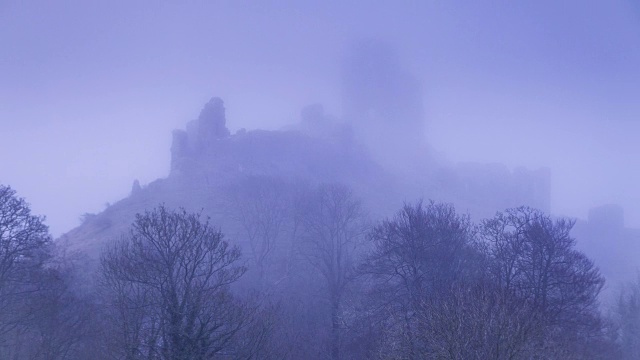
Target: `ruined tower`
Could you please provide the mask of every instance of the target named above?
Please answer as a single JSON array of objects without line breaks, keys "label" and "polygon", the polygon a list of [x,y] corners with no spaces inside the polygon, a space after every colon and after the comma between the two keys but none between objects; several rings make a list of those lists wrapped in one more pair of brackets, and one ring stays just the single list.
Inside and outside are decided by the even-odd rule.
[{"label": "ruined tower", "polygon": [[174,130],[171,151],[171,172],[184,170],[190,159],[194,159],[202,156],[211,150],[215,141],[228,137],[230,133],[226,125],[225,109],[223,100],[218,97],[212,97],[205,105],[201,111],[198,118],[189,122],[185,130]]}]

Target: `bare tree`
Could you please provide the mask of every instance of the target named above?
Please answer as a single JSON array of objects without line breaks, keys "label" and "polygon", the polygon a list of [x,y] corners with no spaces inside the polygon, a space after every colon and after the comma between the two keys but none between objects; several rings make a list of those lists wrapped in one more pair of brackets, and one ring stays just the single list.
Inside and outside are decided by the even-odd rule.
[{"label": "bare tree", "polygon": [[91,321],[98,321],[95,317],[95,308],[87,299],[80,296],[71,288],[70,277],[70,272],[77,269],[56,267],[49,264],[47,268],[40,273],[37,281],[41,284],[39,291],[30,296],[27,303],[34,315],[28,325],[28,333],[24,337],[29,342],[29,346],[25,348],[25,358],[54,360],[59,359],[82,358],[82,348],[89,338],[97,335],[91,325]]},{"label": "bare tree", "polygon": [[248,241],[250,258],[258,270],[258,280],[262,282],[270,260],[279,245],[279,241],[290,219],[291,207],[291,197],[286,183],[280,179],[266,176],[252,176],[240,180],[227,192],[230,198],[230,208],[232,217],[237,221],[242,229],[242,234]]},{"label": "bare tree", "polygon": [[116,340],[122,359],[208,359],[229,350],[232,338],[241,328],[245,319],[242,305],[231,295],[228,286],[241,277],[245,269],[235,264],[240,257],[240,251],[223,240],[223,235],[212,227],[197,214],[190,214],[184,211],[171,211],[162,206],[152,211],[137,215],[128,238],[116,243],[105,252],[101,259],[103,288],[110,294],[107,305],[111,307],[117,336]]},{"label": "bare tree", "polygon": [[44,223],[44,218],[32,215],[29,206],[24,199],[16,197],[16,192],[7,186],[0,185],[0,338],[4,341],[7,334],[26,322],[33,314],[26,305],[26,300],[30,294],[38,291],[37,273],[42,269],[44,263],[48,256],[48,247],[51,242],[47,227]]},{"label": "bare tree", "polygon": [[[404,358],[421,358],[430,352],[428,339],[420,335],[419,312],[428,308],[424,305],[436,296],[441,296],[454,283],[462,279],[471,280],[475,275],[474,266],[477,255],[472,247],[473,229],[468,217],[456,214],[452,205],[430,202],[425,206],[421,201],[414,205],[406,204],[394,218],[382,221],[368,234],[374,248],[361,266],[360,271],[369,277],[371,284],[372,312],[380,314],[380,326],[384,327],[383,331],[388,342],[384,350],[385,356],[400,356]],[[423,319],[429,316],[422,314]]]},{"label": "bare tree", "polygon": [[531,315],[524,304],[516,302],[505,302],[495,284],[480,281],[472,283],[458,282],[453,284],[448,288],[423,299],[415,313],[416,342],[424,345],[416,349],[419,358],[455,359],[491,359],[502,360],[522,358],[523,348],[528,336],[527,317]]},{"label": "bare tree", "polygon": [[613,315],[616,326],[616,339],[621,352],[620,359],[636,359],[640,358],[640,273],[634,282],[625,285],[621,290],[616,303],[613,308]]},{"label": "bare tree", "polygon": [[602,335],[602,321],[598,309],[598,296],[604,284],[604,280],[594,263],[583,254],[575,249],[575,241],[569,234],[575,222],[563,218],[555,220],[539,211],[525,206],[499,213],[492,219],[484,221],[481,232],[492,279],[497,284],[504,303],[518,302],[528,305],[527,328],[527,341],[522,344],[531,353],[544,354],[549,358],[566,358]]},{"label": "bare tree", "polygon": [[331,321],[330,344],[330,355],[332,359],[340,359],[341,335],[343,327],[342,320],[342,301],[348,285],[353,279],[356,263],[356,251],[361,242],[366,229],[364,221],[365,217],[360,203],[355,197],[351,189],[343,185],[335,184],[324,184],[307,194],[304,202],[300,203],[302,210],[301,220],[303,243],[302,254],[308,261],[320,274],[326,286],[327,298],[329,304]]}]

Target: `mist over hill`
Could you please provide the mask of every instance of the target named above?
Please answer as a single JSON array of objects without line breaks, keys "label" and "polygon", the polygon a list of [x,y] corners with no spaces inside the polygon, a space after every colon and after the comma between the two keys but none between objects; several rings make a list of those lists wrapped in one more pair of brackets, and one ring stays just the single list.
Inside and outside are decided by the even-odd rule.
[{"label": "mist over hill", "polygon": [[241,129],[232,134],[228,128],[224,101],[216,96],[204,105],[196,119],[185,122],[185,128],[173,130],[170,173],[166,177],[141,186],[136,180],[130,196],[111,205],[100,214],[86,214],[80,226],[61,236],[75,248],[86,249],[95,256],[103,244],[122,235],[135,214],[161,203],[171,207],[182,207],[195,211],[201,210],[232,237],[242,241],[242,236],[228,204],[232,190],[245,182],[276,181],[293,186],[303,184],[340,183],[352,187],[364,201],[373,218],[388,216],[404,202],[420,198],[448,202],[477,219],[491,216],[498,210],[525,205],[549,212],[551,173],[547,168],[529,170],[521,167],[513,170],[499,163],[452,163],[425,141],[426,125],[419,80],[404,67],[392,47],[380,41],[364,40],[354,44],[343,62],[342,99],[345,109],[342,117],[327,113],[321,103],[309,105],[301,109],[299,121],[277,130]]},{"label": "mist over hill", "polygon": [[7,1],[0,4],[0,151],[0,359],[191,360],[530,359],[640,359],[640,176],[638,166],[640,67],[640,9],[628,0],[603,1],[443,2],[256,1],[108,2]]},{"label": "mist over hill", "polygon": [[[286,206],[271,208],[278,198],[282,203],[294,198],[295,194],[320,184],[343,184],[353,189],[363,202],[372,220],[388,217],[404,203],[419,199],[429,199],[454,204],[459,211],[470,214],[474,221],[492,217],[497,211],[525,205],[550,213],[552,173],[549,168],[531,169],[520,167],[513,169],[499,163],[454,163],[426,141],[428,128],[422,101],[420,82],[404,67],[392,48],[381,42],[366,40],[355,44],[345,58],[341,87],[344,112],[341,116],[328,113],[322,104],[310,104],[301,109],[298,121],[275,130],[241,129],[230,133],[224,100],[214,96],[203,106],[195,119],[184,122],[184,128],[173,130],[169,175],[142,185],[135,179],[129,196],[110,205],[101,213],[84,215],[81,225],[60,236],[60,242],[88,256],[88,266],[93,267],[105,245],[125,236],[135,215],[160,204],[203,213],[234,242],[250,253],[246,227],[239,217],[245,215],[239,204],[271,201],[260,205],[271,211],[287,212]],[[623,211],[605,207],[577,223],[574,233],[578,240],[578,247],[594,258],[608,280],[605,301],[611,301],[621,284],[633,280],[640,254],[640,238],[634,229],[624,230]]]},{"label": "mist over hill", "polygon": [[[348,185],[362,200],[372,220],[388,217],[404,203],[419,199],[429,199],[454,204],[459,211],[469,214],[476,221],[493,216],[498,211],[525,205],[549,213],[551,200],[551,171],[546,168],[530,170],[521,167],[513,170],[499,163],[452,163],[414,134],[423,126],[421,121],[414,121],[412,130],[406,123],[398,125],[373,115],[387,111],[381,101],[391,95],[374,96],[369,93],[355,96],[362,110],[352,112],[354,120],[346,121],[325,112],[321,104],[308,105],[301,110],[299,122],[286,126],[279,130],[241,129],[231,134],[228,128],[224,101],[216,96],[204,105],[197,118],[185,123],[185,128],[173,130],[170,171],[167,177],[142,185],[135,179],[129,196],[110,205],[101,213],[83,215],[81,225],[62,235],[58,241],[85,256],[88,268],[94,268],[104,247],[128,234],[130,224],[137,214],[161,204],[203,213],[234,242],[250,253],[246,230],[239,216],[243,204],[263,202],[263,211],[289,211],[284,204],[274,208],[275,203],[289,201],[297,193],[314,186],[333,183]],[[640,237],[635,229],[625,229],[623,210],[617,206],[594,209],[587,221],[579,221],[573,233],[578,238],[578,247],[594,258],[608,280],[604,301],[611,302],[621,284],[633,280],[640,253]],[[361,85],[364,90],[375,87],[368,81]],[[404,139],[400,128],[414,135]]]},{"label": "mist over hill", "polygon": [[[82,224],[59,238],[76,249],[87,251],[92,257],[97,255],[104,244],[125,234],[135,214],[160,204],[173,208],[183,207],[192,211],[203,211],[232,238],[242,243],[243,237],[233,216],[233,195],[237,192],[251,194],[251,186],[279,182],[289,187],[318,185],[324,183],[341,183],[353,188],[363,200],[373,219],[389,215],[404,202],[419,198],[450,202],[477,219],[490,216],[505,208],[528,205],[548,212],[550,174],[546,168],[532,171],[521,168],[511,172],[505,165],[472,163],[454,164],[435,158],[427,147],[424,152],[413,151],[425,144],[412,143],[382,131],[367,145],[358,140],[358,125],[342,122],[323,111],[322,105],[312,105],[302,109],[300,122],[275,131],[242,129],[231,135],[227,127],[223,100],[214,97],[203,107],[198,118],[187,123],[185,130],[174,130],[171,151],[171,170],[167,177],[142,185],[136,180],[128,197],[110,205],[101,213],[84,215]],[[388,153],[378,158],[377,144],[401,158],[392,165]],[[280,189],[268,189],[264,191],[280,191]],[[413,150],[403,152],[403,147]]]}]

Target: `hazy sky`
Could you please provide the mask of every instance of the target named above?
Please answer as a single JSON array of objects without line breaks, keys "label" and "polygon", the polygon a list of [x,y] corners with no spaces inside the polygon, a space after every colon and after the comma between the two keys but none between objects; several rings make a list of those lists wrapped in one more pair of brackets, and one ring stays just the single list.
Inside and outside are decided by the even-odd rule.
[{"label": "hazy sky", "polygon": [[509,166],[552,167],[552,211],[583,218],[591,206],[615,202],[625,206],[627,224],[640,227],[640,4],[638,0],[574,1],[176,1],[34,1],[0,0],[0,183],[11,185],[31,203],[35,212],[46,215],[55,236],[77,225],[80,214],[103,210],[105,202],[113,202],[127,195],[135,178],[145,184],[168,173],[171,129],[183,127],[211,96],[220,96],[226,101],[228,125],[232,132],[242,127],[274,129],[296,120],[302,106],[322,101],[330,112],[340,116],[340,60],[351,41],[373,37],[394,45],[406,65],[423,83],[427,125],[426,138],[452,161],[503,162]]}]

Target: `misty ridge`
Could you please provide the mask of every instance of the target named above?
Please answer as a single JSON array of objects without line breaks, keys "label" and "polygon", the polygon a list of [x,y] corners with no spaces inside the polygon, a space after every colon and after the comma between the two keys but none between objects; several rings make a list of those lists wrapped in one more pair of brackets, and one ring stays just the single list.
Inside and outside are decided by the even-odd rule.
[{"label": "misty ridge", "polygon": [[[97,211],[84,213],[72,229],[57,230],[87,192],[80,172],[94,169],[52,164],[52,175],[34,180],[42,193],[55,193],[61,172],[78,188],[67,204],[57,204],[53,214],[39,214],[42,202],[16,172],[39,166],[24,151],[5,158],[0,180],[0,359],[479,359],[640,359],[640,231],[634,197],[632,169],[617,169],[631,163],[634,125],[622,126],[622,121],[597,126],[579,117],[560,122],[568,96],[549,101],[565,89],[543,96],[500,98],[494,91],[503,86],[505,93],[515,88],[492,74],[482,97],[473,97],[473,76],[463,68],[466,62],[433,50],[459,46],[489,46],[467,62],[504,64],[501,56],[514,57],[521,80],[539,84],[526,47],[499,48],[520,35],[500,34],[501,43],[481,40],[497,36],[491,21],[537,8],[532,4],[507,11],[489,4],[485,21],[474,20],[476,5],[421,5],[410,15],[406,9],[372,4],[366,15],[359,5],[290,6],[300,19],[271,5],[220,5],[216,14],[194,14],[195,9],[214,9],[200,4],[188,9],[166,4],[156,15],[142,11],[140,29],[160,19],[188,18],[198,36],[173,23],[156,29],[128,33],[125,19],[114,39],[152,50],[157,46],[180,54],[153,62],[151,54],[133,47],[124,50],[142,54],[150,73],[171,76],[168,59],[187,57],[196,77],[216,79],[216,90],[189,111],[192,115],[175,119],[175,129],[159,136],[166,126],[157,114],[203,97],[201,87],[183,93],[143,111],[146,127],[108,118],[106,109],[91,109],[90,115],[113,122],[94,131],[123,135],[106,142],[105,153],[114,149],[125,172],[101,179],[106,184],[121,176],[133,182],[129,193]],[[323,87],[321,64],[346,23],[375,32],[404,35],[355,37],[339,55],[337,83],[328,87],[333,98],[297,103],[307,97],[293,92],[280,102],[299,108],[294,118],[274,126],[269,120],[283,105],[268,102],[296,86]],[[276,63],[282,67],[319,67],[304,80],[283,77],[258,102],[252,88],[229,91],[224,86],[240,84]],[[556,32],[540,31],[553,23],[528,14],[517,20],[550,44],[559,59],[573,48]],[[104,139],[79,139],[91,120],[57,125],[51,136],[78,145]],[[615,151],[581,150],[599,142],[585,142],[585,134],[599,132],[598,141],[620,142],[621,158],[607,159]],[[443,30],[443,37],[424,35],[433,52],[425,55],[409,45],[428,29]],[[599,52],[597,59],[563,69],[569,77],[590,72],[589,62],[617,63]],[[316,37],[307,29],[293,37],[288,24],[302,19],[328,33]],[[194,65],[201,61],[208,66],[217,55],[232,82]],[[157,162],[166,160],[165,174],[151,181],[137,176]],[[124,139],[130,139],[157,152],[145,164]],[[95,151],[70,145],[66,156],[102,161]],[[492,95],[514,120],[491,119]],[[101,16],[73,19],[83,23],[113,16],[112,9],[97,7]],[[258,36],[243,23],[248,19],[269,30]],[[153,138],[165,136],[171,143],[158,153]],[[419,10],[430,9],[447,21],[423,18]],[[253,58],[246,48],[268,49],[264,58]],[[545,106],[558,113],[552,119],[537,118]],[[0,141],[13,151],[17,142],[1,133]],[[172,86],[162,75],[148,86]],[[451,102],[445,91],[459,91],[460,102]],[[583,32],[566,38],[591,44]],[[3,121],[0,132],[23,130]],[[414,64],[421,61],[435,69],[430,74]],[[88,37],[109,44],[109,36],[94,34]],[[8,106],[0,116],[23,113]],[[114,199],[105,193],[91,193],[104,201]],[[108,86],[93,90],[107,97]],[[286,44],[305,45],[284,52]],[[27,138],[38,144],[38,131]],[[609,116],[625,117],[623,108]],[[430,19],[436,25],[416,26]],[[9,54],[0,63],[11,64]],[[603,92],[613,85],[602,82]]]},{"label": "misty ridge", "polygon": [[[1,333],[3,358],[28,359],[474,359],[634,359],[639,355],[640,284],[605,292],[605,279],[619,285],[634,278],[638,232],[625,229],[621,207],[607,206],[592,210],[588,223],[550,215],[550,169],[510,169],[501,164],[451,163],[422,139],[425,123],[419,82],[404,68],[389,46],[377,41],[364,41],[353,46],[344,63],[343,89],[344,119],[328,114],[320,103],[303,107],[299,122],[278,130],[242,129],[229,132],[224,101],[216,96],[206,103],[195,120],[172,132],[170,175],[144,185],[134,181],[130,195],[97,214],[84,214],[81,225],[52,241],[41,218],[30,214],[29,206],[9,186],[0,187],[2,254]],[[614,253],[613,241],[624,247],[627,257]]]}]

